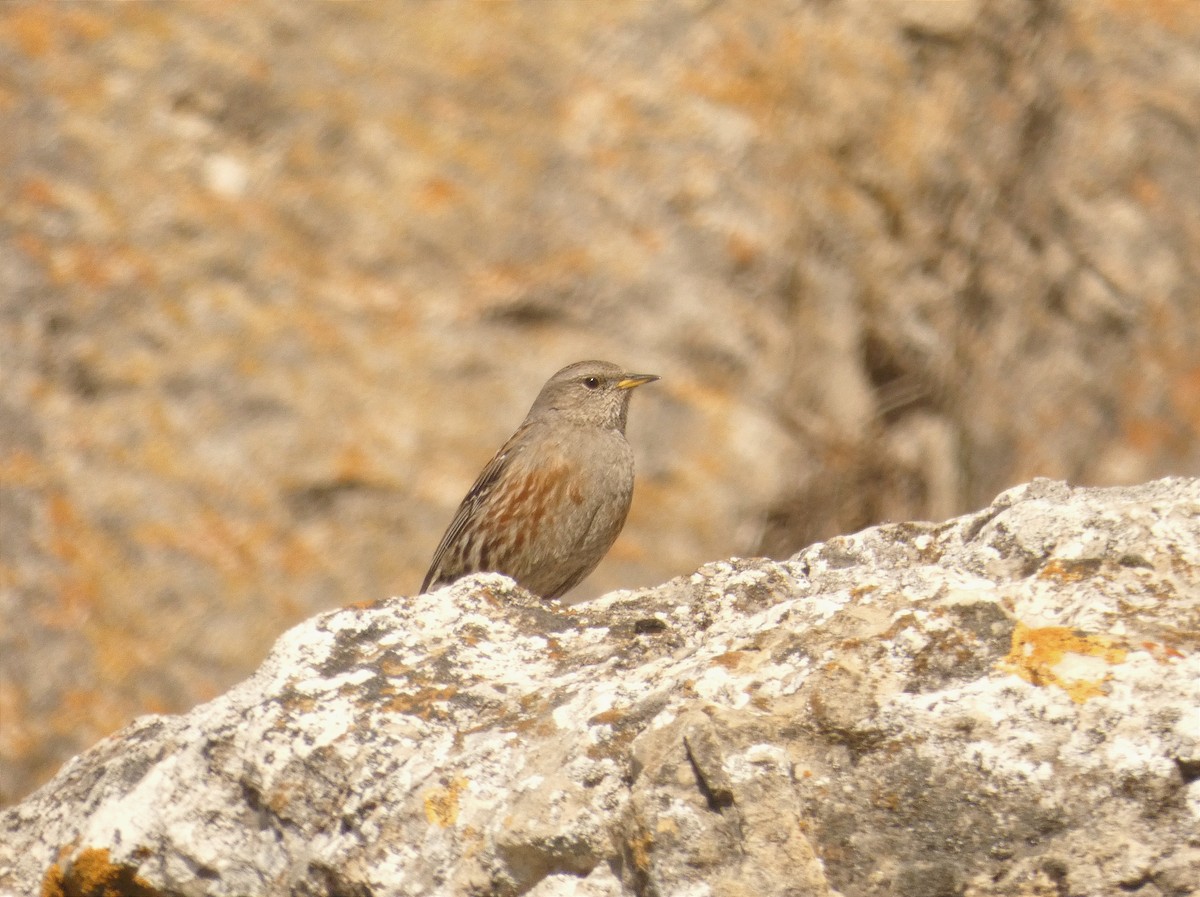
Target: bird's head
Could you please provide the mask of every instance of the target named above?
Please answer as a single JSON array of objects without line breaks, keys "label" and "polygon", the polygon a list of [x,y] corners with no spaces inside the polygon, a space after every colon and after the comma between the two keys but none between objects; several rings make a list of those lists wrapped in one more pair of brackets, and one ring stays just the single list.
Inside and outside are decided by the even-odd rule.
[{"label": "bird's head", "polygon": [[574,423],[624,431],[632,388],[660,379],[657,375],[628,373],[613,363],[601,361],[581,361],[563,368],[550,378],[541,390],[530,411],[530,417],[552,410]]}]

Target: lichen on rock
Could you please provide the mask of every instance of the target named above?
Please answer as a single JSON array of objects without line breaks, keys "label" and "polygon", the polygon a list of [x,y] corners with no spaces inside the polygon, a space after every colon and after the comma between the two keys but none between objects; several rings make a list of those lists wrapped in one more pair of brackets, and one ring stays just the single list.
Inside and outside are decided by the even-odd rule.
[{"label": "lichen on rock", "polygon": [[980,512],[943,523],[886,525],[814,545],[785,562],[731,558],[654,589],[615,593],[576,607],[543,602],[498,575],[473,576],[441,591],[323,613],[285,633],[253,678],[183,716],[145,717],[73,760],[43,789],[0,815],[0,894],[64,893],[97,870],[151,893],[174,894],[824,895],[1192,894],[1200,873],[1200,481],[1176,477],[1130,488],[1088,489],[1042,480],[1008,491]]}]

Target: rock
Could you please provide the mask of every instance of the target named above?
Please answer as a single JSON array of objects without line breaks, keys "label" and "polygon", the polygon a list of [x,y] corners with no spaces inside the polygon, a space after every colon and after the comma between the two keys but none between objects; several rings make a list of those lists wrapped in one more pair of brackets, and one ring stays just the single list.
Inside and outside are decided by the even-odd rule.
[{"label": "rock", "polygon": [[630,419],[640,481],[625,534],[575,598],[663,581],[729,554],[783,558],[818,540],[888,520],[940,520],[982,506],[1004,487],[1040,474],[1100,486],[1200,471],[1200,162],[1200,4],[1190,0],[907,0],[903,2],[620,2],[456,3],[0,3],[0,284],[0,713],[0,804],[23,797],[69,757],[145,712],[180,712],[217,695],[252,672],[281,629],[347,601],[413,590],[461,496],[552,371],[578,358],[602,356],[665,376]]},{"label": "rock", "polygon": [[943,524],[890,524],[815,545],[784,562],[736,559],[712,564],[658,588],[612,594],[576,607],[538,601],[496,574],[468,578],[444,590],[322,613],[285,633],[253,677],[183,716],[145,716],[68,763],[48,785],[0,816],[0,893],[195,895],[758,895],[1194,895],[1200,867],[1200,480],[1175,478],[1127,488],[1089,489],[1041,479],[1001,494],[987,509]]}]

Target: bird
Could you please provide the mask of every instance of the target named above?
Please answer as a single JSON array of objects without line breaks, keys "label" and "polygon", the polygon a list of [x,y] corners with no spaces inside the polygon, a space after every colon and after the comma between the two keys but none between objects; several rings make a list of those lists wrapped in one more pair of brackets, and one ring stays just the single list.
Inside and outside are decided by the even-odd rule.
[{"label": "bird", "polygon": [[559,370],[543,386],[522,423],[486,465],[462,501],[436,549],[420,590],[423,594],[475,572],[495,572],[507,575],[527,590],[546,599],[558,599],[590,574],[609,550],[622,529],[631,504],[634,480],[634,455],[624,433],[633,388],[660,379],[657,375],[630,373],[610,362],[592,360],[574,363]]}]

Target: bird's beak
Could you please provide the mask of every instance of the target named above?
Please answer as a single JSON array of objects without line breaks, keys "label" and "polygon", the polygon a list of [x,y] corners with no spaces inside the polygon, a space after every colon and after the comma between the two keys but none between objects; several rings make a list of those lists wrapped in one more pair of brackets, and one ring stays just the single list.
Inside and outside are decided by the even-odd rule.
[{"label": "bird's beak", "polygon": [[631,389],[644,384],[650,382],[660,379],[658,375],[642,374],[624,374],[621,380],[617,382],[616,387],[620,389]]}]

